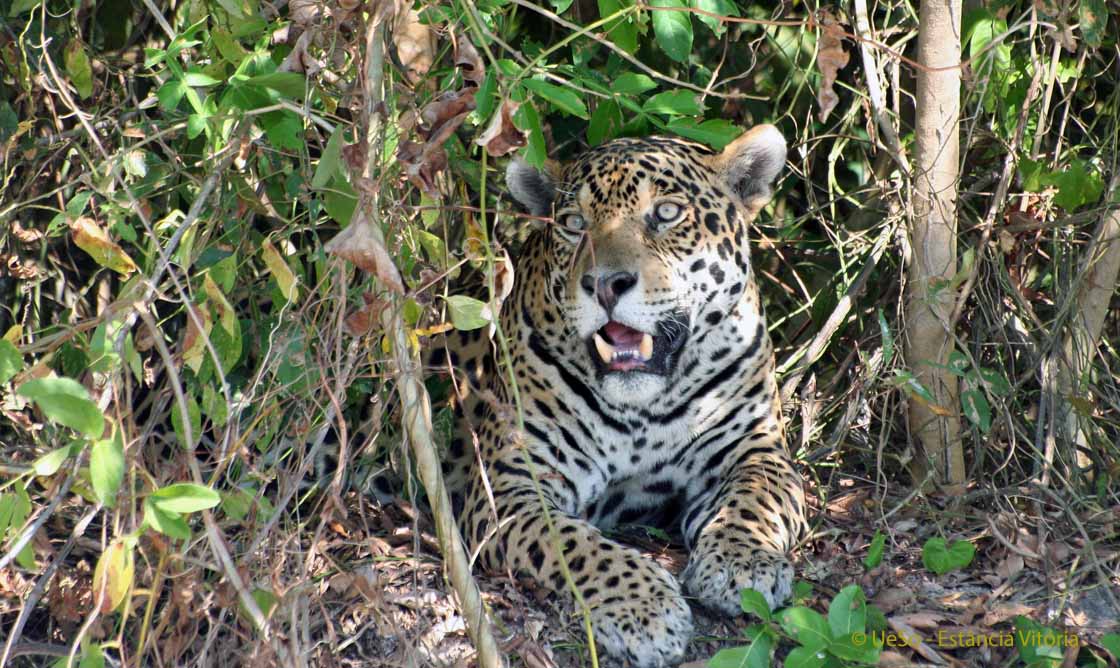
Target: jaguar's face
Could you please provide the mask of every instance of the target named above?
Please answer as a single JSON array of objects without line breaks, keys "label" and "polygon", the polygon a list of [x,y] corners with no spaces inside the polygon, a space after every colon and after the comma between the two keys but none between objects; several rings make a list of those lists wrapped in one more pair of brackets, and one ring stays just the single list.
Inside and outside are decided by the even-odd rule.
[{"label": "jaguar's face", "polygon": [[547,175],[515,162],[507,176],[513,194],[538,215],[551,215],[554,223],[547,228],[550,275],[549,297],[561,313],[567,330],[586,353],[600,393],[617,403],[642,404],[662,393],[681,371],[681,360],[689,357],[690,341],[703,339],[710,329],[718,327],[740,298],[750,273],[746,226],[769,197],[770,185],[784,163],[785,141],[774,127],[764,125],[745,134],[721,153],[681,140],[668,138],[620,139],[600,146]]}]

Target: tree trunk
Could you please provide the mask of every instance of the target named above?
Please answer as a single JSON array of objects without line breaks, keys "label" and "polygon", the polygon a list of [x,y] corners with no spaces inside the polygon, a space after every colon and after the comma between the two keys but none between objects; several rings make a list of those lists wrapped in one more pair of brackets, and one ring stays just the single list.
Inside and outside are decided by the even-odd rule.
[{"label": "tree trunk", "polygon": [[[1105,212],[1087,250],[1085,259],[1078,273],[1079,283],[1068,333],[1063,342],[1062,357],[1057,367],[1058,384],[1057,417],[1058,442],[1067,443],[1077,448],[1077,455],[1071,460],[1080,468],[1087,468],[1093,463],[1084,451],[1091,449],[1093,445],[1083,424],[1086,418],[1073,409],[1071,399],[1085,398],[1092,381],[1090,375],[1103,327],[1120,274],[1120,209],[1108,208]],[[1112,202],[1120,182],[1120,178],[1114,177],[1105,201]],[[1048,469],[1043,476],[1043,483],[1048,482],[1049,473]]]},{"label": "tree trunk", "polygon": [[921,482],[931,466],[942,483],[959,484],[966,478],[961,440],[957,377],[935,365],[946,365],[954,346],[949,324],[956,295],[949,282],[956,272],[957,187],[959,172],[959,136],[961,27],[961,0],[931,0],[921,2],[917,61],[924,66],[917,75],[914,177],[910,226],[911,255],[906,293],[906,358],[913,373],[935,398],[932,404],[914,397],[909,406],[910,435],[919,447],[914,460],[914,473]]}]

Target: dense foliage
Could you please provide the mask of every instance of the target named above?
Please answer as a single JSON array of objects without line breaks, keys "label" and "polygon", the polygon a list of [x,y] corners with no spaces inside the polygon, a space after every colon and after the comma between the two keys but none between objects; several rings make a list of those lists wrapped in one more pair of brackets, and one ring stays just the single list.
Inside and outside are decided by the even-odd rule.
[{"label": "dense foliage", "polygon": [[[388,468],[410,478],[383,316],[399,311],[416,350],[442,330],[488,327],[510,279],[505,258],[535,222],[515,212],[502,190],[503,165],[515,152],[535,165],[620,136],[669,132],[720,148],[754,123],[776,123],[790,140],[789,169],[752,235],[791,419],[790,442],[823,501],[845,468],[903,496],[911,485],[904,403],[933,401],[902,355],[910,174],[905,168],[914,114],[916,7],[906,2],[771,6],[721,0],[548,0],[486,0],[423,4],[232,0],[178,2],[11,0],[0,13],[0,139],[3,173],[0,227],[0,626],[9,630],[2,656],[61,648],[93,667],[110,655],[128,665],[183,665],[220,651],[267,659],[301,645],[325,637],[319,587],[369,552],[319,554],[323,532],[354,532],[375,476]],[[1103,0],[971,3],[965,7],[958,274],[940,288],[961,296],[951,366],[962,382],[961,405],[935,408],[961,420],[974,485],[965,498],[990,513],[1045,514],[1059,536],[1077,534],[1089,565],[1096,541],[1116,543],[1105,509],[1117,507],[1120,389],[1115,374],[1120,323],[1114,301],[1070,385],[1055,382],[1085,295],[1089,252],[1120,253],[1090,243],[1113,198],[1120,108],[1116,5]],[[359,217],[377,229],[356,268],[328,251],[325,243]],[[473,267],[488,277],[489,297],[469,297],[453,280]],[[1062,406],[1072,407],[1081,432],[1056,429]],[[437,404],[437,441],[447,431],[448,410]],[[895,130],[897,146],[875,120],[880,110]],[[447,393],[443,381],[428,382],[437,400]],[[998,188],[1006,164],[1010,188]]]}]

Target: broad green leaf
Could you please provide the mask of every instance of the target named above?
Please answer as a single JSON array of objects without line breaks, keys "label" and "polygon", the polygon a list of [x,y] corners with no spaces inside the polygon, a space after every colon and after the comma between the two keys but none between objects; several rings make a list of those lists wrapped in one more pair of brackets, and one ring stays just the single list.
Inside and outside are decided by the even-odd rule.
[{"label": "broad green leaf", "polygon": [[568,10],[572,4],[574,0],[550,0],[550,4],[551,3],[556,14],[562,14]]},{"label": "broad green leaf", "polygon": [[322,189],[340,169],[340,157],[343,140],[343,134],[340,130],[332,133],[321,155],[311,182],[312,187],[316,189]]},{"label": "broad green leaf", "polygon": [[653,79],[646,75],[639,73],[628,72],[623,74],[611,82],[610,89],[612,92],[625,95],[640,95],[656,88],[657,84]]},{"label": "broad green leaf", "polygon": [[221,83],[221,80],[217,79],[202,72],[196,71],[189,71],[184,73],[183,78],[185,85],[193,87],[209,87]]},{"label": "broad green leaf", "polygon": [[447,298],[448,308],[452,323],[457,330],[464,331],[478,329],[491,323],[493,318],[488,304],[479,300],[463,295],[453,295]]},{"label": "broad green leaf", "polygon": [[708,662],[708,668],[770,668],[771,664],[770,656],[773,649],[774,641],[773,637],[767,633],[759,633],[749,645],[742,647],[723,649],[716,653]]},{"label": "broad green leaf", "polygon": [[879,530],[877,530],[870,544],[867,555],[863,561],[866,568],[870,570],[876,567],[881,563],[885,550],[886,535]]},{"label": "broad green leaf", "polygon": [[974,65],[973,70],[986,69],[987,63],[991,62],[993,67],[1005,72],[1010,67],[1011,47],[1005,42],[988,49],[993,40],[1007,31],[1008,27],[1006,21],[998,17],[986,8],[969,11],[962,20],[964,40],[968,45],[968,50],[970,58],[979,58],[981,66]]},{"label": "broad green leaf", "polygon": [[666,125],[667,129],[676,134],[689,139],[703,143],[718,151],[722,149],[741,135],[742,130],[729,121],[722,119],[715,119],[698,122],[694,119],[688,118],[674,118]]},{"label": "broad green leaf", "polygon": [[211,508],[219,504],[221,500],[220,495],[211,488],[192,483],[176,483],[155,491],[149,498],[155,507],[165,512],[178,514],[195,512]]},{"label": "broad green leaf", "polygon": [[802,646],[791,649],[783,664],[784,668],[821,668],[825,663],[827,656],[824,649],[812,649]]},{"label": "broad green leaf", "polygon": [[859,586],[853,584],[845,587],[834,597],[829,607],[828,620],[833,637],[848,637],[855,633],[863,633],[866,629],[866,599]]},{"label": "broad green leaf", "polygon": [[558,86],[551,83],[534,79],[528,79],[522,82],[524,86],[552,104],[555,108],[574,116],[585,119],[590,118],[587,109],[582,99],[574,90]]},{"label": "broad green leaf", "polygon": [[122,481],[125,467],[123,448],[119,429],[112,438],[99,440],[92,445],[90,463],[90,475],[92,487],[97,498],[102,504],[108,507],[114,507],[119,488]]},{"label": "broad green leaf", "polygon": [[526,102],[519,107],[513,118],[518,129],[528,133],[527,144],[522,156],[528,164],[539,169],[543,166],[547,156],[547,148],[541,125],[540,116],[533,104]]},{"label": "broad green leaf", "polygon": [[648,99],[643,105],[643,110],[647,113],[694,116],[703,113],[703,108],[698,104],[696,95],[692,92],[687,90],[673,90],[660,93]]},{"label": "broad green leaf", "polygon": [[176,539],[189,539],[191,534],[189,527],[183,518],[176,513],[172,513],[161,510],[155,506],[149,498],[144,501],[144,523],[160,533]]},{"label": "broad green leaf", "polygon": [[812,584],[806,581],[799,580],[794,582],[791,598],[794,601],[806,601],[812,595],[813,589]]},{"label": "broad green leaf", "polygon": [[83,44],[77,39],[71,39],[65,48],[64,57],[67,75],[81,98],[86,99],[92,95],[93,89],[91,62]]},{"label": "broad green leaf", "polygon": [[[82,653],[78,663],[78,668],[104,668],[105,664],[105,659],[102,647],[99,643],[90,642],[82,647]],[[67,665],[65,659],[62,659],[63,665]]]},{"label": "broad green leaf", "polygon": [[1103,181],[1099,173],[1095,169],[1091,171],[1086,168],[1087,163],[1082,160],[1073,160],[1068,168],[1054,173],[1048,182],[1058,188],[1058,193],[1054,198],[1054,203],[1072,213],[1086,204],[1095,203],[1100,197],[1103,190]]},{"label": "broad green leaf", "polygon": [[829,624],[821,614],[805,606],[795,606],[779,612],[778,619],[783,630],[804,646],[811,649],[822,649],[828,646],[831,640],[831,634]]},{"label": "broad green leaf", "polygon": [[294,72],[274,72],[250,77],[246,83],[250,85],[264,87],[274,90],[287,97],[297,100],[301,100],[305,97],[307,81],[304,75]]},{"label": "broad green leaf", "polygon": [[236,66],[240,64],[248,54],[248,53],[234,37],[230,32],[221,28],[211,28],[210,33],[210,37],[223,59],[229,63]]},{"label": "broad green leaf", "polygon": [[11,17],[19,16],[38,7],[42,4],[41,0],[14,0],[10,6],[6,16]]},{"label": "broad green leaf", "polygon": [[303,123],[297,114],[286,109],[265,114],[259,118],[260,125],[265,131],[270,143],[277,148],[295,151],[301,150],[305,143]]},{"label": "broad green leaf", "polygon": [[[687,63],[692,48],[693,34],[690,12],[673,10],[688,8],[684,0],[651,0],[650,4],[651,8],[652,20],[656,42],[665,54],[675,61]],[[660,12],[657,8],[666,8]]]},{"label": "broad green leaf", "polygon": [[990,392],[997,396],[1007,396],[1011,391],[1011,384],[1007,378],[999,371],[982,367],[978,371],[979,375],[986,384]]},{"label": "broad green leaf", "polygon": [[444,240],[438,236],[425,230],[417,230],[416,234],[419,242],[429,260],[441,267],[446,267],[448,260],[447,250]]},{"label": "broad green leaf", "polygon": [[340,172],[333,177],[323,196],[323,204],[328,214],[342,227],[349,225],[357,205],[357,193]]},{"label": "broad green leaf", "polygon": [[[621,17],[607,23],[602,29],[607,38],[620,48],[631,54],[637,51],[638,45],[638,27],[633,12],[629,16]],[[626,8],[634,6],[632,0],[597,0],[600,18],[607,18]]]},{"label": "broad green leaf", "polygon": [[587,132],[588,143],[592,146],[596,146],[616,137],[621,129],[622,125],[622,115],[618,104],[612,100],[601,100],[591,117]]},{"label": "broad green leaf", "polygon": [[759,592],[753,589],[743,589],[740,593],[740,607],[743,612],[753,614],[757,616],[762,620],[768,622],[771,620],[771,610],[764,596]]},{"label": "broad green leaf", "polygon": [[[740,15],[737,7],[732,0],[690,0],[690,6],[705,12],[722,16],[736,17]],[[703,14],[697,13],[697,18],[709,28],[716,36],[720,36],[727,30],[727,24],[717,18]]]},{"label": "broad green leaf", "polygon": [[881,642],[878,637],[861,632],[835,637],[828,648],[828,652],[838,658],[848,662],[873,665],[877,664],[881,650]]},{"label": "broad green leaf", "polygon": [[1102,647],[1113,656],[1113,659],[1120,660],[1120,634],[1116,633],[1110,633],[1102,636],[1099,642]]},{"label": "broad green leaf", "polygon": [[17,347],[11,342],[5,339],[0,339],[0,384],[6,383],[14,377],[23,367],[23,361],[22,356]]},{"label": "broad green leaf", "polygon": [[124,167],[127,174],[139,178],[143,178],[147,176],[148,170],[147,166],[146,153],[142,150],[136,150],[128,151],[124,156]]},{"label": "broad green leaf", "polygon": [[950,547],[943,538],[930,538],[923,547],[922,560],[926,568],[938,575],[942,575],[951,571],[962,568],[971,563],[975,553],[975,546],[968,541],[962,540],[955,541]]},{"label": "broad green leaf", "polygon": [[36,459],[32,466],[36,476],[50,476],[54,474],[70,456],[71,450],[71,446],[66,446],[56,449]]},{"label": "broad green leaf", "polygon": [[134,557],[132,548],[121,539],[112,541],[99,558],[93,576],[93,595],[100,603],[96,604],[102,613],[110,613],[122,604],[132,584],[134,575]]},{"label": "broad green leaf", "polygon": [[18,388],[17,393],[34,401],[39,408],[48,419],[74,429],[91,438],[99,437],[104,429],[104,419],[101,411],[88,397],[88,393],[84,387],[72,379],[54,377],[36,379],[26,382]]},{"label": "broad green leaf", "polygon": [[969,420],[979,428],[982,433],[987,433],[991,427],[991,408],[983,392],[978,389],[969,389],[961,393],[960,398],[963,412]]}]

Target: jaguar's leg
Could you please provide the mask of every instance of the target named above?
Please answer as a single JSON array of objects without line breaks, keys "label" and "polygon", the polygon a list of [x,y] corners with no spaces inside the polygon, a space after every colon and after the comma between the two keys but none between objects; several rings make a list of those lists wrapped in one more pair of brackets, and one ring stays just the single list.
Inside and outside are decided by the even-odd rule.
[{"label": "jaguar's leg", "polygon": [[791,592],[793,573],[788,554],[804,530],[805,503],[801,479],[785,453],[783,440],[775,422],[773,431],[750,434],[729,457],[732,462],[715,488],[697,498],[684,516],[682,530],[690,547],[690,560],[681,577],[686,589],[706,606],[733,615],[739,612],[739,591],[744,588],[753,588],[762,593],[772,608],[784,602]]},{"label": "jaguar's leg", "polygon": [[[660,565],[603,536],[598,529],[567,511],[565,499],[575,484],[560,470],[536,470],[546,501],[543,507],[533,486],[522,450],[503,458],[490,466],[494,502],[493,507],[478,477],[470,483],[463,518],[463,530],[472,546],[481,546],[480,557],[485,566],[526,574],[545,588],[561,593],[569,591],[562,569],[561,556],[565,559],[573,582],[590,611],[597,647],[641,667],[671,666],[681,658],[692,635],[691,612],[674,577]],[[546,511],[556,531],[551,537],[546,521]],[[499,526],[493,537],[488,536],[494,525],[495,508]]]}]

